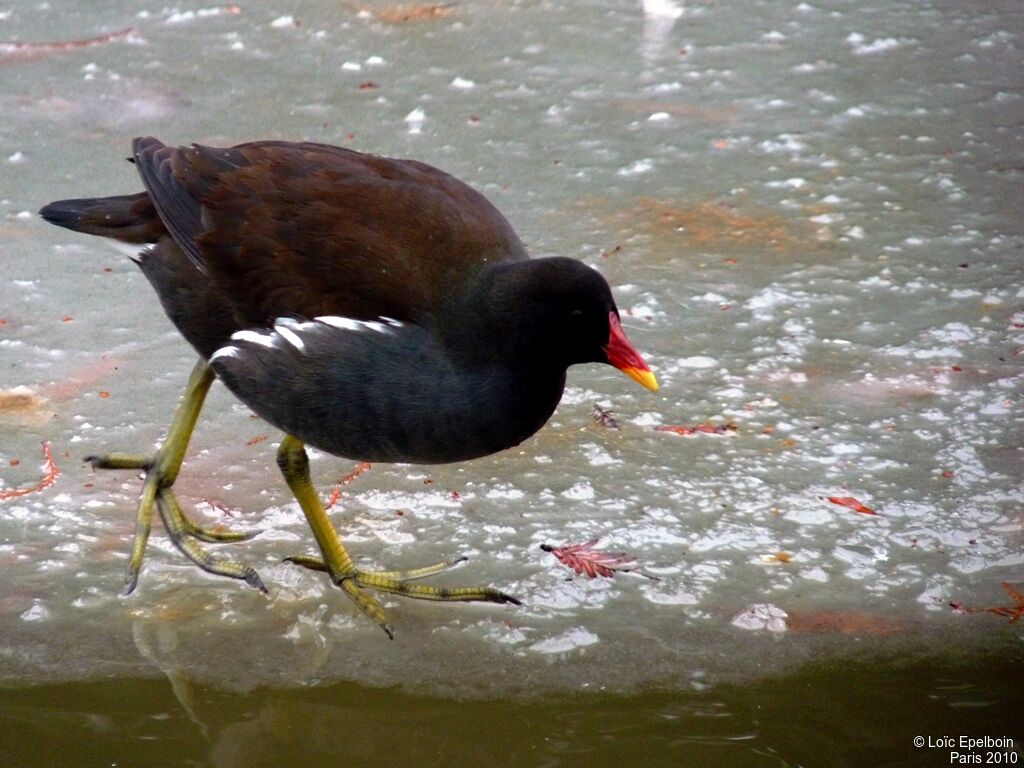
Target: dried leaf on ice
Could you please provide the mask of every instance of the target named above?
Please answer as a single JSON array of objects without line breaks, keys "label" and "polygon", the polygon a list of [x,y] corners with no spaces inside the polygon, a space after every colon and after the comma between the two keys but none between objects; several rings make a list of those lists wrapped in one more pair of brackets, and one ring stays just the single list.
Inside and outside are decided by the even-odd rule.
[{"label": "dried leaf on ice", "polygon": [[26,58],[97,46],[129,38],[137,31],[133,28],[127,28],[119,31],[94,37],[51,42],[0,42],[0,58]]},{"label": "dried leaf on ice", "polygon": [[448,17],[455,14],[454,4],[450,3],[441,4],[421,3],[411,3],[413,4],[387,6],[378,8],[364,5],[359,7],[359,12],[372,17],[381,22],[396,24],[414,21],[422,21]]},{"label": "dried leaf on ice", "polygon": [[541,545],[541,549],[554,555],[559,561],[579,574],[592,578],[599,576],[610,578],[617,572],[632,572],[657,581],[658,577],[651,574],[635,563],[635,559],[622,552],[607,552],[594,549],[599,540],[595,538],[581,544],[558,547],[546,544]]},{"label": "dried leaf on ice", "polygon": [[339,500],[341,493],[341,489],[349,484],[371,468],[372,464],[369,462],[363,462],[358,465],[349,473],[345,475],[337,482],[332,490],[327,502],[324,505],[325,510],[329,509]]},{"label": "dried leaf on ice", "polygon": [[708,423],[691,426],[675,425],[661,425],[653,427],[657,431],[669,432],[685,436],[692,436],[698,434],[729,435],[735,434],[738,430],[737,424],[730,422],[725,424],[716,424]]},{"label": "dried leaf on ice", "polygon": [[40,481],[32,486],[25,488],[19,488],[0,490],[0,501],[18,497],[43,490],[49,486],[53,485],[60,473],[60,471],[55,464],[49,442],[44,441],[42,444],[45,462],[45,475]]},{"label": "dried leaf on ice", "polygon": [[831,503],[849,508],[858,513],[869,515],[878,515],[879,513],[861,503],[856,497],[836,497],[830,496],[826,498]]},{"label": "dried leaf on ice", "polygon": [[595,403],[593,407],[593,419],[599,424],[604,427],[617,430],[621,428],[619,422],[614,418],[613,413],[610,409],[606,409]]},{"label": "dried leaf on ice", "polygon": [[1011,624],[1019,621],[1024,614],[1024,595],[1008,582],[1001,583],[1013,602],[1014,605],[983,608],[975,608],[965,607],[958,603],[949,603],[954,610],[968,613],[988,612],[998,616],[1009,617]]}]

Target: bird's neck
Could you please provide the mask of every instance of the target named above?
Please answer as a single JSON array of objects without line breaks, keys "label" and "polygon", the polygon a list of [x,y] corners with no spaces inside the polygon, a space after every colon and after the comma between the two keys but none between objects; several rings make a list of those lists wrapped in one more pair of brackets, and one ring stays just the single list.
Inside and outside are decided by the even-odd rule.
[{"label": "bird's neck", "polygon": [[439,334],[456,362],[476,367],[483,365],[512,367],[517,376],[542,382],[564,377],[566,364],[553,352],[550,335],[545,329],[544,318],[532,302],[530,282],[539,270],[542,260],[527,260],[486,265],[472,277],[461,294],[452,297],[451,314],[444,307],[438,317]]}]

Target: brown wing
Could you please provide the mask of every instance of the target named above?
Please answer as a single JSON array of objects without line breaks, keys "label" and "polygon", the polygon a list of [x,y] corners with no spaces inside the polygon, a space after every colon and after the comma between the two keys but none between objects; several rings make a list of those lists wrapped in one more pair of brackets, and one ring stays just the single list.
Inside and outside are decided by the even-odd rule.
[{"label": "brown wing", "polygon": [[314,143],[258,142],[225,149],[197,146],[173,149],[149,137],[134,141],[134,161],[162,221],[177,243],[246,321],[262,324],[282,316],[338,315],[367,320],[383,315],[402,320],[425,321],[486,262],[526,259],[527,253],[509,223],[482,195],[450,175],[416,161],[387,159]]}]

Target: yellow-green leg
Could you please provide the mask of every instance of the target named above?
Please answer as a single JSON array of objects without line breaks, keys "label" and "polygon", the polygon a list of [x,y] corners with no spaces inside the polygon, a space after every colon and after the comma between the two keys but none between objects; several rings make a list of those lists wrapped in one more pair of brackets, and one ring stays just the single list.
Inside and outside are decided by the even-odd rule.
[{"label": "yellow-green leg", "polygon": [[202,527],[186,517],[170,490],[178,475],[193,431],[207,393],[214,379],[214,371],[200,359],[192,370],[183,398],[176,411],[165,441],[153,456],[145,456],[117,453],[86,457],[93,467],[99,469],[138,469],[146,471],[138,507],[135,536],[125,579],[125,595],[133,591],[137,583],[152,524],[154,504],[158,509],[168,534],[175,546],[199,567],[208,572],[244,580],[263,592],[267,591],[256,571],[249,566],[215,557],[199,546],[192,539],[213,543],[242,541],[256,534],[214,531]]},{"label": "yellow-green leg", "polygon": [[519,600],[491,587],[450,588],[410,583],[416,580],[442,572],[465,559],[460,558],[434,565],[407,571],[371,572],[358,569],[344,547],[324,508],[322,501],[311,483],[308,458],[302,440],[286,434],[280,445],[276,459],[288,485],[298,501],[313,532],[323,559],[304,556],[287,558],[292,562],[314,570],[328,573],[333,583],[339,587],[393,639],[393,632],[377,599],[362,589],[367,588],[418,599],[441,601],[480,601],[521,605]]}]

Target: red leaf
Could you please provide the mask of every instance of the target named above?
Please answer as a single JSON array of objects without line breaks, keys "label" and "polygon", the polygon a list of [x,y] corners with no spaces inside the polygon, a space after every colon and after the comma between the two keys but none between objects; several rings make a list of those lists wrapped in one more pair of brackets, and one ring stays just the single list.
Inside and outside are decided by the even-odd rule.
[{"label": "red leaf", "polygon": [[635,564],[635,559],[621,552],[607,552],[593,549],[600,539],[594,538],[582,544],[555,547],[547,544],[541,545],[541,549],[554,555],[559,561],[579,574],[592,578],[599,576],[610,578],[617,572],[634,572],[653,580],[660,580]]},{"label": "red leaf", "polygon": [[858,513],[869,515],[876,515],[880,514],[866,506],[854,497],[833,497],[831,496],[826,499],[832,503],[849,508]]}]

